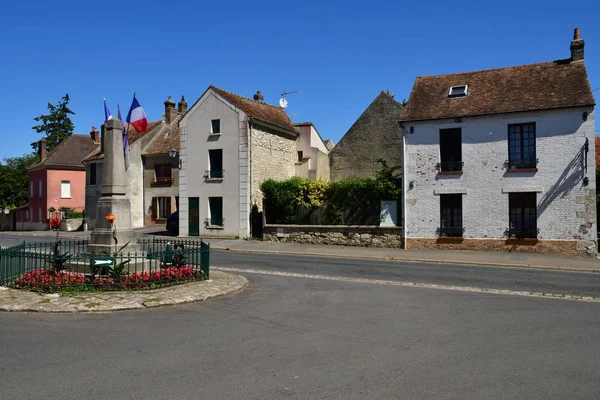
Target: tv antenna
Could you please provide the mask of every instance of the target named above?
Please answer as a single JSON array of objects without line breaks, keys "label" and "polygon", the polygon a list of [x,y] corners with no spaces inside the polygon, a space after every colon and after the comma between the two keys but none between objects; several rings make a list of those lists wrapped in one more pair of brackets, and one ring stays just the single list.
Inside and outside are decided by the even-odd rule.
[{"label": "tv antenna", "polygon": [[282,109],[284,109],[288,106],[288,102],[286,98],[285,99],[285,95],[296,93],[300,92],[297,90],[293,90],[295,91],[288,91],[290,92],[284,91],[281,95],[281,99],[279,100],[279,104]]}]

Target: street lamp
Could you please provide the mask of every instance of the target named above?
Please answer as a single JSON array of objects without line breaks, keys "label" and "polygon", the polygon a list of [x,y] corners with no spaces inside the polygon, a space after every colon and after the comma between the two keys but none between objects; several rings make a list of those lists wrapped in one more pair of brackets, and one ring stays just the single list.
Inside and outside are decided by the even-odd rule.
[{"label": "street lamp", "polygon": [[[172,146],[171,146],[168,151],[168,153],[169,157],[173,160],[177,157],[177,153],[176,149]],[[182,164],[181,159],[179,159],[178,166],[179,169],[182,169]]]}]

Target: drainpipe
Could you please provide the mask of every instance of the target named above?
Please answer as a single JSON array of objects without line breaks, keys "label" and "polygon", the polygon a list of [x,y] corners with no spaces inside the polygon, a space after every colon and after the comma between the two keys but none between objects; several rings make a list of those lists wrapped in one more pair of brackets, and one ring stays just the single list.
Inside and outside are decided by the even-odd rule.
[{"label": "drainpipe", "polygon": [[402,212],[402,234],[404,249],[408,248],[407,243],[407,206],[406,197],[408,184],[407,183],[408,179],[407,178],[406,144],[405,135],[406,131],[404,126],[399,122],[399,124],[401,131],[402,158],[402,198],[401,202]]},{"label": "drainpipe", "polygon": [[248,219],[248,223],[246,226],[247,231],[246,233],[249,238],[251,235],[251,222],[250,217],[252,210],[252,197],[253,199],[252,190],[252,123],[253,119],[251,116],[248,120],[248,144],[249,150],[248,148],[249,153],[248,164],[248,183],[250,199]]}]

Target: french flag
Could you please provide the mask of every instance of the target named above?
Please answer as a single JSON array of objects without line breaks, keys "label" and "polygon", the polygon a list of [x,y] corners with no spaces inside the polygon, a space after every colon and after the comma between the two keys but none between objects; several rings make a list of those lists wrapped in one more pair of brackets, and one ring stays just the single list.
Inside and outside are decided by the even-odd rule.
[{"label": "french flag", "polygon": [[137,133],[142,133],[148,131],[148,124],[145,112],[140,104],[134,94],[133,102],[132,103],[130,109],[126,118],[127,123],[133,126]]}]

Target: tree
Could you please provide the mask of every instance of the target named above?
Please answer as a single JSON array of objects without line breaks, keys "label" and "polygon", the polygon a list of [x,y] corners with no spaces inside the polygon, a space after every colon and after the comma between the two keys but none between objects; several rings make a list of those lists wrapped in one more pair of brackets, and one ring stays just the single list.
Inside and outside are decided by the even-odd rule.
[{"label": "tree", "polygon": [[28,184],[27,167],[31,165],[37,161],[37,157],[34,153],[20,157],[5,158],[0,165],[0,208],[14,208],[26,204],[28,197]]},{"label": "tree", "polygon": [[[69,95],[65,94],[61,101],[56,105],[48,103],[47,107],[49,111],[49,114],[33,118],[37,122],[41,122],[41,124],[32,127],[36,132],[45,134],[47,138],[47,150],[50,151],[67,137],[73,135],[74,126],[68,114],[74,115],[74,112],[68,108]],[[30,145],[37,152],[38,150],[39,142],[35,142]]]}]

